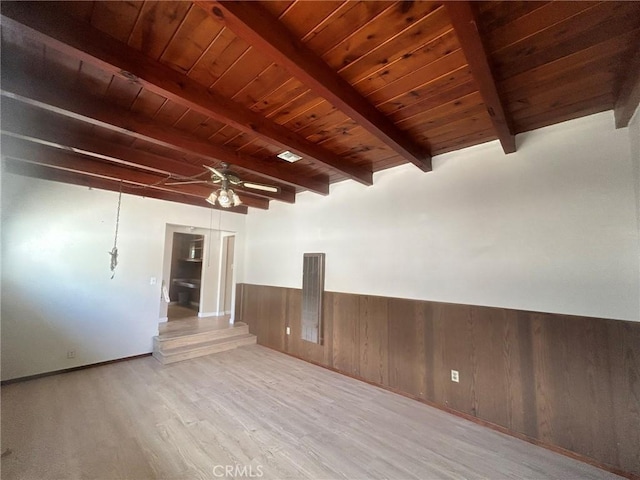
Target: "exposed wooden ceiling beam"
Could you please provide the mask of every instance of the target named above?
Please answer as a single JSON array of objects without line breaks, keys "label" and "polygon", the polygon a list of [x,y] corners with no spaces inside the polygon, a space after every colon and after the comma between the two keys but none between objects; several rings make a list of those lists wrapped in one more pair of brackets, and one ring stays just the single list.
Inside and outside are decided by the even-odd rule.
[{"label": "exposed wooden ceiling beam", "polygon": [[[201,165],[195,165],[188,162],[165,157],[111,142],[92,136],[75,133],[71,129],[62,127],[56,122],[53,114],[48,114],[31,109],[13,99],[5,98],[2,104],[2,120],[0,124],[2,133],[22,137],[41,144],[55,144],[80,154],[109,161],[125,166],[139,168],[167,176],[175,176],[176,180],[196,177],[201,180],[209,180],[208,176]],[[281,187],[280,193],[260,192],[239,187],[233,187],[240,192],[244,192],[243,197],[254,197],[269,198],[295,204],[295,191]]]},{"label": "exposed wooden ceiling beam", "polygon": [[171,173],[189,177],[204,173],[204,169],[187,162],[168,158],[127,147],[103,140],[94,136],[81,135],[62,125],[66,122],[55,114],[40,110],[13,99],[4,97],[2,102],[1,121],[0,125],[3,133],[8,133],[26,137],[34,141],[41,143],[57,144],[64,147],[77,149],[77,153],[98,158],[106,158],[110,161],[164,175]]},{"label": "exposed wooden ceiling beam", "polygon": [[270,57],[274,62],[287,68],[289,72],[350,117],[408,161],[425,171],[431,171],[431,157],[429,152],[412,140],[409,136],[394,125],[392,121],[376,108],[353,87],[289,31],[272,15],[257,2],[243,1],[195,1],[198,5],[240,37]]},{"label": "exposed wooden ceiling beam", "polygon": [[468,63],[495,129],[499,140],[505,153],[512,153],[516,151],[516,143],[511,120],[498,93],[495,79],[492,73],[489,59],[482,38],[478,29],[477,21],[471,3],[467,1],[447,1],[446,5],[449,16]]},{"label": "exposed wooden ceiling beam", "polygon": [[[121,180],[141,186],[164,190],[170,192],[186,194],[204,199],[210,194],[211,188],[195,185],[165,186],[162,181],[167,177],[134,170],[102,161],[93,160],[59,149],[42,145],[8,136],[4,134],[1,136],[2,142],[2,155],[8,157],[27,162],[81,174],[88,174],[117,181]],[[263,209],[268,209],[269,201],[264,199],[246,198],[242,199],[246,206]]]},{"label": "exposed wooden ceiling beam", "polygon": [[[0,131],[4,136],[29,141],[39,145],[52,146],[60,149],[64,152],[72,152],[91,158],[110,162],[114,164],[139,170],[152,172],[167,180],[167,188],[181,189],[179,181],[188,181],[187,172],[179,168],[175,168],[170,171],[162,171],[155,167],[166,161],[180,162],[145,152],[115,144],[100,139],[83,136],[72,133],[66,133],[60,136],[42,135],[20,129],[7,124],[5,120],[5,103],[3,103],[2,115],[3,119]],[[249,190],[241,186],[232,187],[240,196],[242,201],[249,206],[264,209],[266,200],[272,199],[281,200],[286,199],[287,203],[295,203],[295,192],[286,191],[283,197],[281,193],[260,192]],[[202,190],[199,196],[203,198],[209,193],[220,187],[211,183],[200,183],[200,187],[207,188],[207,191]],[[91,161],[84,163],[85,173],[92,173],[95,163]],[[203,169],[184,163],[193,169],[192,177],[203,173]],[[205,175],[197,178],[204,182],[209,178]],[[160,160],[154,165],[153,160],[154,156]],[[126,159],[135,159],[135,163]],[[185,185],[194,185],[187,182]],[[251,200],[257,199],[257,203]]]},{"label": "exposed wooden ceiling beam", "polygon": [[[75,173],[13,159],[7,157],[4,161],[4,171],[12,174],[45,180],[53,181],[87,187],[96,189],[113,191],[118,192],[122,187],[122,192],[126,194],[157,199],[207,208],[213,208],[224,211],[221,207],[214,207],[201,198],[183,194],[150,188],[141,188],[135,184],[124,182],[117,181],[84,174]],[[245,206],[240,206],[227,210],[236,213],[246,214],[249,209]]]},{"label": "exposed wooden ceiling beam", "polygon": [[372,185],[372,172],[361,167],[354,165],[292,131],[235,102],[215,93],[186,76],[148,57],[141,52],[122,43],[82,22],[61,13],[58,8],[45,2],[2,2],[2,25],[36,39],[47,46],[95,65],[111,74],[118,75],[170,100],[250,134],[256,135],[269,142],[297,153],[310,160],[328,167],[365,185]]},{"label": "exposed wooden ceiling beam", "polygon": [[626,71],[626,75],[623,79],[614,106],[614,115],[616,128],[624,128],[628,125],[634,113],[640,104],[640,48],[639,46],[630,62],[624,65],[624,71]]},{"label": "exposed wooden ceiling beam", "polygon": [[168,148],[202,157],[204,163],[215,166],[222,162],[248,169],[269,179],[310,190],[322,194],[329,194],[328,181],[295,174],[284,164],[262,160],[241,154],[230,148],[208,142],[129,111],[95,99],[77,92],[71,93],[60,87],[34,78],[22,77],[15,69],[1,68],[2,80],[0,86],[2,95],[51,112],[134,137]]}]

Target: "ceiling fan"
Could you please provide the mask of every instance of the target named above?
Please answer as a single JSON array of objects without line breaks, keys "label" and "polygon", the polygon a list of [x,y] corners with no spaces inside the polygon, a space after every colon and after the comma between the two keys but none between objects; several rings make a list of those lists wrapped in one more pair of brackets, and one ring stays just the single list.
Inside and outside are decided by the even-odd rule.
[{"label": "ceiling fan", "polygon": [[194,183],[214,184],[221,187],[214,191],[205,200],[214,206],[217,202],[222,208],[228,208],[241,205],[242,201],[235,191],[230,187],[235,186],[239,186],[250,189],[273,193],[280,193],[279,187],[246,181],[242,180],[236,173],[232,171],[227,163],[222,163],[220,170],[207,165],[203,165],[211,175],[211,180],[195,180],[184,182],[179,182],[168,184],[167,185]]}]

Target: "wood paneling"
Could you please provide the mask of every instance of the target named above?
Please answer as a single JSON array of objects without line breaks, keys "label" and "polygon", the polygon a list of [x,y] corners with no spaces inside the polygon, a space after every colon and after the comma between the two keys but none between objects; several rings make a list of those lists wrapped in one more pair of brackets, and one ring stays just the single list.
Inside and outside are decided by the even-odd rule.
[{"label": "wood paneling", "polygon": [[[279,21],[256,2],[219,2],[199,0],[195,2],[240,37],[258,48],[276,63],[281,64],[318,94],[327,99],[363,126],[375,137],[383,141],[404,158],[426,172],[431,170],[430,157],[428,150],[424,145],[416,144],[370,103],[347,81],[288,30],[279,27]],[[367,42],[358,42],[359,47],[367,51],[373,48],[370,43],[376,44],[392,35],[395,31],[393,22],[385,22],[385,31],[379,29],[375,35],[366,32],[367,28],[360,30],[356,35],[366,35]],[[430,2],[421,2],[399,10],[409,18],[398,21],[405,24],[415,21],[412,15],[422,16],[416,10],[426,5],[432,9]],[[355,43],[349,42],[348,55],[360,56],[366,52],[355,50]],[[339,62],[344,65],[349,64],[349,57],[345,57]],[[370,24],[368,28],[377,28]]]},{"label": "wood paneling", "polygon": [[471,2],[448,2],[447,8],[450,18],[475,79],[502,146],[505,153],[515,152],[516,148],[515,138],[510,117],[506,114],[503,101],[498,93],[495,80],[487,54],[483,39],[478,29],[476,15]]},{"label": "wood paneling", "polygon": [[359,364],[360,376],[367,380],[380,384],[388,384],[388,324],[387,301],[384,297],[361,296],[359,300]]},{"label": "wood paneling", "polygon": [[[190,133],[210,117],[220,122],[228,123],[253,139],[255,135],[284,149],[290,149],[319,163],[366,185],[372,184],[372,172],[351,165],[315,144],[279,125],[215,92],[207,90],[205,86],[149,58],[141,52],[118,42],[94,29],[88,28],[81,22],[71,23],[72,19],[63,15],[58,16],[58,10],[45,10],[29,18],[30,8],[10,10],[8,6],[3,11],[3,15],[13,15],[19,19],[11,24],[15,28],[35,28],[41,32],[40,39],[47,48],[63,51],[65,58],[69,57],[77,63],[77,57],[115,74],[106,97],[112,103],[127,108],[131,107],[142,87],[190,109],[192,114],[188,120],[181,119],[182,125],[175,126]],[[174,61],[172,65],[179,71],[188,71],[190,66],[186,65],[182,67]],[[198,21],[199,26],[212,21],[205,16]],[[200,49],[199,43],[193,40],[188,43]],[[208,37],[204,45],[213,41]],[[208,34],[211,26],[206,27]]]},{"label": "wood paneling", "polygon": [[613,403],[614,425],[617,441],[627,443],[631,448],[618,448],[617,453],[619,466],[636,465],[634,472],[638,473],[640,462],[640,350],[640,331],[636,324],[625,322],[610,322],[607,329],[608,337],[609,365],[610,371],[617,374],[610,375],[610,382],[609,386]]},{"label": "wood paneling", "polygon": [[[324,296],[324,345],[316,345],[300,340],[300,290],[242,284],[238,288],[238,320],[247,322],[259,343],[316,363],[500,427],[513,434],[550,447],[574,452],[582,459],[615,470],[640,476],[640,323],[483,307],[330,292]],[[451,368],[460,371],[460,383],[453,383],[450,379]],[[291,326],[291,336],[285,334],[285,325]]]},{"label": "wood paneling", "polygon": [[332,342],[333,346],[332,355],[332,361],[333,367],[341,371],[354,375],[360,375],[360,367],[359,363],[360,359],[360,331],[359,324],[360,312],[359,297],[356,295],[333,295],[332,313],[333,317],[333,331]]},{"label": "wood paneling", "polygon": [[[389,386],[421,398],[427,398],[427,377],[428,365],[425,352],[431,347],[432,331],[424,324],[428,316],[427,307],[424,303],[415,301],[398,299],[390,299],[387,306],[388,324],[388,336]],[[432,382],[430,391],[433,387]]]},{"label": "wood paneling", "polygon": [[[143,141],[155,144],[162,147],[173,149],[181,145],[181,152],[188,155],[193,154],[209,160],[201,162],[209,164],[216,160],[229,161],[232,165],[245,168],[250,167],[253,171],[257,171],[256,164],[261,163],[264,168],[262,172],[271,171],[274,175],[265,175],[271,179],[285,180],[280,177],[286,176],[294,181],[289,185],[300,186],[295,182],[303,182],[311,189],[320,193],[328,193],[328,183],[314,178],[307,178],[303,180],[291,170],[282,170],[282,166],[270,162],[259,162],[254,158],[239,154],[231,149],[204,141],[194,136],[184,134],[176,129],[167,128],[157,122],[148,120],[148,118],[88,97],[66,94],[45,84],[34,81],[27,83],[20,79],[20,74],[12,79],[3,68],[2,89],[3,96],[19,96],[23,102],[34,104],[32,96],[40,99],[36,102],[38,107],[64,116],[68,119],[74,119],[119,133],[124,133]],[[22,86],[31,90],[18,92]]]},{"label": "wood paneling", "polygon": [[[154,188],[143,188],[139,185],[82,174],[75,173],[5,158],[3,167],[6,172],[29,177],[64,183],[117,192],[121,189],[123,193],[137,196],[161,199],[203,207],[210,205],[203,198]],[[248,208],[244,205],[233,207],[233,212],[246,214]],[[214,206],[215,209],[221,209],[221,207]]]},{"label": "wood paneling", "polygon": [[[220,154],[214,158],[241,167],[243,178],[275,171],[302,178],[305,183],[285,182],[296,189],[328,194],[328,184],[351,178],[369,186],[374,173],[409,161],[428,171],[428,157],[499,138],[508,152],[515,149],[514,134],[615,108],[617,126],[624,126],[640,102],[640,1],[536,2],[514,0],[485,2],[397,1],[308,2],[301,0],[238,2],[113,1],[79,2],[2,2],[2,74],[22,62],[26,84],[45,80],[57,92],[100,97],[107,108],[118,106],[215,146]],[[304,157],[294,165],[282,163],[275,155],[288,148]],[[141,140],[131,140],[126,146],[141,149]],[[121,135],[111,132],[108,141]]]}]

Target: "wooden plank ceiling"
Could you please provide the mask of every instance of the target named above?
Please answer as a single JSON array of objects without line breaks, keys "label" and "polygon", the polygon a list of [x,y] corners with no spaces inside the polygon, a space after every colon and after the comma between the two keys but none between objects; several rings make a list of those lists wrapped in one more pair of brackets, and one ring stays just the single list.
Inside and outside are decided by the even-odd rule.
[{"label": "wooden plank ceiling", "polygon": [[[279,186],[278,194],[239,188],[244,205],[231,210],[245,214],[248,207],[266,209],[273,200],[293,203],[300,190],[328,195],[330,183],[350,179],[370,186],[373,172],[405,163],[415,164],[417,174],[431,170],[431,156],[498,139],[507,155],[516,150],[515,134],[578,117],[615,108],[617,126],[626,126],[640,98],[640,2],[556,2],[300,1],[242,2],[96,1],[76,2],[1,2],[2,76],[2,168],[15,173],[71,183],[131,193],[202,206],[213,187],[206,184],[174,184],[187,178],[208,179],[203,166],[228,162],[243,180]],[[288,149],[303,158],[291,164],[275,156]]]}]

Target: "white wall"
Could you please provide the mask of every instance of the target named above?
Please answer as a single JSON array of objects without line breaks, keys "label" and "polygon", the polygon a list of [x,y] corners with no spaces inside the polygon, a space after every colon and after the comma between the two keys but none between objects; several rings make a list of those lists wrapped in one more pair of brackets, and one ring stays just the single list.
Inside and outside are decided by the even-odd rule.
[{"label": "white wall", "polygon": [[517,136],[519,152],[506,156],[496,141],[434,158],[434,171],[425,175],[409,164],[375,174],[374,186],[366,187],[351,181],[333,185],[328,197],[305,193],[298,196],[296,205],[274,204],[269,211],[251,213],[248,217],[244,280],[248,283],[301,288],[303,252],[326,252],[326,290],[501,307],[631,320],[639,318],[638,234],[628,129],[614,130],[613,112],[606,112]]},{"label": "white wall", "polygon": [[[118,245],[119,261],[114,279],[110,281],[109,256],[113,241],[118,193],[31,179],[4,173],[2,181],[2,376],[4,380],[150,352],[161,312],[161,285],[166,224],[188,225],[208,229],[211,222],[209,209],[184,205],[123,194]],[[243,243],[245,216],[225,213],[221,219],[213,212],[213,224],[225,230],[238,232],[237,241]],[[66,359],[68,350],[76,350],[76,359]],[[236,262],[242,266],[242,249],[238,250]],[[150,285],[150,277],[157,277],[157,285]]]}]

